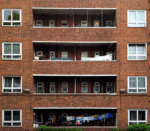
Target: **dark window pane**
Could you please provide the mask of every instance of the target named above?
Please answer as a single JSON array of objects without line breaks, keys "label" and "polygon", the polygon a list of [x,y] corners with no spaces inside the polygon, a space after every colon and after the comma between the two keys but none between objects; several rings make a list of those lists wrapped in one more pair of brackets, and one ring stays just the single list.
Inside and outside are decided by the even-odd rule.
[{"label": "dark window pane", "polygon": [[36,122],[42,122],[42,116],[39,112],[37,118],[38,121]]},{"label": "dark window pane", "polygon": [[11,20],[11,11],[4,11],[4,20],[7,20],[5,21],[10,20]]},{"label": "dark window pane", "polygon": [[13,11],[13,20],[20,20],[20,13],[19,12],[21,11]]},{"label": "dark window pane", "polygon": [[11,121],[11,111],[4,111],[4,121]]},{"label": "dark window pane", "polygon": [[13,54],[20,54],[20,44],[13,44]]},{"label": "dark window pane", "polygon": [[9,22],[4,22],[3,25],[11,25],[11,23]]},{"label": "dark window pane", "polygon": [[4,87],[11,87],[12,85],[12,78],[8,77],[5,77],[5,83]]},{"label": "dark window pane", "polygon": [[135,111],[130,111],[130,120],[137,120],[137,112]]},{"label": "dark window pane", "polygon": [[13,59],[21,59],[21,55],[19,56],[13,56]]},{"label": "dark window pane", "polygon": [[13,126],[21,126],[21,123],[13,123]]},{"label": "dark window pane", "polygon": [[11,59],[11,56],[8,56],[4,55],[3,58],[6,59]]},{"label": "dark window pane", "polygon": [[21,89],[13,89],[13,92],[21,92]]},{"label": "dark window pane", "polygon": [[4,92],[11,92],[11,89],[4,89]]},{"label": "dark window pane", "polygon": [[11,54],[11,44],[4,44],[4,54]]},{"label": "dark window pane", "polygon": [[129,92],[137,92],[137,90],[135,89],[129,89]]},{"label": "dark window pane", "polygon": [[129,125],[131,125],[138,124],[136,122],[130,122]]},{"label": "dark window pane", "polygon": [[4,126],[11,126],[11,123],[4,123]]},{"label": "dark window pane", "polygon": [[13,111],[13,120],[15,121],[19,121],[20,119],[20,111]]},{"label": "dark window pane", "polygon": [[139,111],[138,114],[138,119],[141,120],[145,120],[145,111]]},{"label": "dark window pane", "polygon": [[13,25],[20,25],[20,22],[14,22]]},{"label": "dark window pane", "polygon": [[145,78],[138,78],[138,87],[141,88],[145,88]]},{"label": "dark window pane", "polygon": [[14,77],[14,80],[13,87],[20,87],[21,85],[21,78],[19,77]]}]

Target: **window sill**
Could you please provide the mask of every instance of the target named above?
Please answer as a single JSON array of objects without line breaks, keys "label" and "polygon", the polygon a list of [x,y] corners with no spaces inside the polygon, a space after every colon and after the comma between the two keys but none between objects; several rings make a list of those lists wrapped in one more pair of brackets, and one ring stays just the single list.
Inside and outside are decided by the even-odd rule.
[{"label": "window sill", "polygon": [[88,61],[87,59],[87,61],[75,60],[34,60],[32,61],[36,61],[40,62],[38,61],[43,62],[41,61],[46,62],[51,62],[49,61],[54,62],[67,62],[65,61],[70,62],[91,62],[89,61],[94,62],[92,61],[99,62],[117,62],[117,60],[105,61],[107,60],[103,61],[93,60]]},{"label": "window sill", "polygon": [[129,61],[147,61],[147,59],[143,60],[134,60],[126,59]]},{"label": "window sill", "polygon": [[16,128],[21,128],[23,126],[1,126],[4,128],[10,128],[8,127],[13,128],[15,127]]},{"label": "window sill", "polygon": [[1,60],[7,61],[5,60],[9,61],[7,60],[13,61],[14,60],[14,61],[18,60],[16,61],[21,60],[23,59],[3,59]]},{"label": "window sill", "polygon": [[116,95],[118,93],[33,93],[33,95]]},{"label": "window sill", "polygon": [[13,26],[9,25],[2,25],[2,27],[22,27],[22,25]]},{"label": "window sill", "polygon": [[[105,126],[56,126],[58,127],[54,126],[49,126],[52,128],[119,128],[116,126],[107,126],[109,127]],[[36,128],[38,127],[34,127],[32,128]]]}]

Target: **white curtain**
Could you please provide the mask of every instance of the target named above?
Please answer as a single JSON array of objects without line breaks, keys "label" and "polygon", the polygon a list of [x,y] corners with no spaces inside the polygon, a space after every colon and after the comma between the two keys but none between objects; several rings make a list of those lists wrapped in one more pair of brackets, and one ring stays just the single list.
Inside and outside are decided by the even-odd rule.
[{"label": "white curtain", "polygon": [[139,23],[140,22],[144,22],[145,20],[145,18],[144,11],[138,11],[137,14],[137,22]]},{"label": "white curtain", "polygon": [[136,87],[136,78],[129,78],[129,87]]},{"label": "white curtain", "polygon": [[137,46],[137,53],[140,54],[144,54],[144,46]]},{"label": "white curtain", "polygon": [[129,46],[129,54],[136,54],[136,46]]},{"label": "white curtain", "polygon": [[134,11],[130,11],[129,14],[129,22],[136,22],[136,12]]}]

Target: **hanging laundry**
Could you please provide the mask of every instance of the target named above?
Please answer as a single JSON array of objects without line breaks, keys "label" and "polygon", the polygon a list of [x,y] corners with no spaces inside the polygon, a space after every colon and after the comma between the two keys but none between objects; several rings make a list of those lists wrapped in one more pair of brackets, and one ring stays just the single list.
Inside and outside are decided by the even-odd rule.
[{"label": "hanging laundry", "polygon": [[105,118],[105,114],[103,114],[100,116],[104,119]]},{"label": "hanging laundry", "polygon": [[112,113],[108,113],[108,118],[112,118],[113,116],[113,114]]},{"label": "hanging laundry", "polygon": [[102,116],[100,114],[97,119],[100,120],[102,120]]},{"label": "hanging laundry", "polygon": [[105,118],[108,118],[108,114],[109,113],[105,114]]},{"label": "hanging laundry", "polygon": [[63,118],[65,117],[61,116],[58,116],[59,122],[63,123]]},{"label": "hanging laundry", "polygon": [[94,117],[90,117],[92,116],[88,117],[89,122],[90,121],[94,120]]}]

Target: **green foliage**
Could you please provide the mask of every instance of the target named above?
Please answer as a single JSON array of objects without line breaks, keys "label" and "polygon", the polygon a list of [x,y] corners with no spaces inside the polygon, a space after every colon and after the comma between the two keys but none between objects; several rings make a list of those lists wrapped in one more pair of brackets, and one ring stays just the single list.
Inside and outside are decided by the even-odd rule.
[{"label": "green foliage", "polygon": [[38,131],[84,131],[81,129],[72,129],[58,128],[51,128],[45,125],[41,125],[43,126],[38,127]]},{"label": "green foliage", "polygon": [[111,129],[110,131],[123,131],[121,129],[113,128],[115,129]]},{"label": "green foliage", "polygon": [[139,125],[135,124],[130,126],[129,126],[125,129],[128,131],[150,131],[150,126],[146,124],[137,124]]}]

